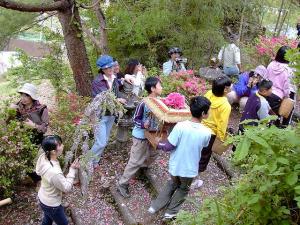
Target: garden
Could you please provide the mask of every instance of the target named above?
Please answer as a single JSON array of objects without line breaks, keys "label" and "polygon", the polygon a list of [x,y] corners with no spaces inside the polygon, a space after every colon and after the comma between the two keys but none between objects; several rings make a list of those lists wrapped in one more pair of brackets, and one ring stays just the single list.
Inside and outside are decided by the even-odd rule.
[{"label": "garden", "polygon": [[[18,111],[11,105],[21,101],[18,91],[27,82],[35,85],[39,102],[46,106],[49,115],[46,135],[58,135],[63,139],[64,150],[58,160],[64,175],[71,170],[73,159],[80,158],[80,166],[72,191],[63,195],[62,205],[70,224],[181,224],[192,225],[205,224],[209,225],[246,224],[300,224],[300,125],[300,100],[298,91],[300,87],[300,65],[299,36],[291,36],[286,32],[300,23],[297,13],[300,6],[297,1],[222,1],[209,2],[202,1],[129,1],[67,0],[39,2],[31,0],[21,1],[0,1],[0,23],[4,28],[0,35],[0,51],[7,49],[11,40],[26,35],[27,30],[40,37],[48,52],[41,57],[34,57],[25,49],[14,49],[19,66],[12,66],[0,76],[0,224],[42,224],[43,212],[37,197],[41,182],[36,182],[31,176],[42,150],[40,143],[35,143],[36,137],[32,128],[18,118]],[[226,147],[221,155],[213,152],[206,170],[194,178],[202,183],[193,183],[185,201],[175,219],[165,222],[163,213],[151,214],[148,209],[169,178],[168,165],[171,153],[157,150],[158,156],[146,172],[140,171],[129,182],[130,198],[123,198],[118,191],[117,184],[128,162],[132,145],[132,119],[135,109],[130,105],[122,104],[113,92],[103,92],[92,97],[93,81],[101,68],[97,62],[101,55],[112,55],[123,73],[128,61],[136,58],[143,66],[144,80],[150,77],[158,77],[162,86],[162,102],[171,110],[184,111],[193,97],[203,96],[212,88],[214,80],[220,76],[218,67],[211,66],[211,61],[228,42],[228,34],[238,34],[237,45],[240,49],[242,72],[254,70],[258,65],[268,66],[274,60],[281,46],[290,46],[285,57],[293,74],[292,81],[297,89],[294,105],[294,114],[288,127],[282,129],[269,123],[278,118],[273,116],[260,120],[256,126],[247,126],[242,135],[238,132],[241,115],[239,104],[232,104],[227,129]],[[108,115],[116,115],[108,142],[97,166],[92,168],[89,161],[94,157],[89,151],[93,145],[99,119]],[[168,48],[178,46],[182,51],[182,59],[186,68],[169,76],[164,75],[163,65],[168,59]],[[148,94],[143,89],[135,99],[124,84],[122,97],[136,106]],[[200,68],[213,69],[212,77],[204,74]],[[239,76],[234,76],[231,81],[238,82]],[[276,11],[275,16],[270,9]]]}]

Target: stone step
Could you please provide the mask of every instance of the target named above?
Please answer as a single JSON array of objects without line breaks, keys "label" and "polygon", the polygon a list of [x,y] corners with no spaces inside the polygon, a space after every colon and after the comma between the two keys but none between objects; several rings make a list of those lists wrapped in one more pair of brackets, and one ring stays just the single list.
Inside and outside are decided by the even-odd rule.
[{"label": "stone step", "polygon": [[150,206],[152,197],[147,188],[145,183],[139,180],[133,179],[131,183],[129,189],[131,196],[130,198],[123,198],[119,193],[116,188],[116,186],[111,186],[110,191],[115,200],[121,214],[122,214],[123,220],[126,224],[130,225],[135,224],[161,224],[160,218],[155,215],[150,215],[147,211]]}]

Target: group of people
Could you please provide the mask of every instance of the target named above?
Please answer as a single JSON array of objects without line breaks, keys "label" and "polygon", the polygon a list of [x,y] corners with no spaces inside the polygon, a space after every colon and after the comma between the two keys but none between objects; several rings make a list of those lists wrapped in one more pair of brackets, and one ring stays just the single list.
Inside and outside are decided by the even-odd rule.
[{"label": "group of people", "polygon": [[[164,208],[166,209],[164,219],[172,219],[176,216],[190,189],[191,184],[198,174],[206,170],[211,156],[214,143],[217,139],[223,142],[226,138],[228,123],[231,111],[231,104],[239,102],[242,115],[241,120],[252,119],[261,120],[271,114],[278,115],[280,125],[286,126],[291,122],[292,110],[288,117],[283,118],[279,113],[280,104],[286,98],[295,99],[296,89],[292,82],[293,73],[285,57],[288,47],[284,46],[279,49],[275,58],[266,69],[262,64],[252,71],[242,73],[237,83],[232,85],[231,79],[225,75],[213,80],[212,87],[204,96],[195,96],[190,102],[191,120],[176,123],[167,140],[159,140],[156,150],[145,137],[145,132],[153,121],[148,107],[142,100],[138,106],[133,116],[134,126],[132,132],[132,145],[129,160],[122,175],[117,182],[117,189],[124,198],[130,198],[129,182],[139,170],[146,171],[158,155],[158,150],[170,152],[169,168],[170,178],[161,192],[151,204],[148,211],[153,214]],[[19,91],[22,99],[13,107],[17,109],[17,117],[37,132],[36,143],[40,144],[44,152],[38,158],[35,171],[37,177],[41,177],[42,181],[38,194],[38,198],[44,214],[43,225],[50,224],[54,221],[58,224],[68,224],[61,202],[62,198],[62,192],[67,192],[71,190],[79,164],[77,159],[71,165],[68,175],[64,177],[57,158],[62,154],[64,146],[60,137],[56,135],[51,135],[43,138],[49,123],[47,106],[40,104],[38,100],[35,86],[31,84],[25,84]],[[147,92],[149,97],[157,98],[162,94],[163,85],[158,77],[146,77],[147,70],[136,60],[130,60],[124,74],[120,73],[119,63],[109,55],[102,55],[96,63],[100,71],[92,83],[92,93],[93,97],[104,91],[111,90],[122,104],[126,104],[126,100],[120,97],[119,93],[125,81],[132,84],[134,94],[140,95],[143,90]],[[94,143],[90,150],[94,156],[92,164],[96,170],[99,166],[99,160],[108,142],[113,124],[115,120],[115,116],[108,113],[101,117],[100,121],[96,126],[94,137]],[[181,57],[182,53],[179,48],[171,48],[169,53],[170,60],[163,65],[163,74],[170,76],[181,70],[185,70],[184,61]],[[239,62],[236,58],[238,54],[234,46],[230,46],[233,54],[234,62]],[[232,65],[226,64],[223,70],[233,71]],[[228,53],[225,47],[219,55],[224,56]],[[240,71],[240,62],[235,67]],[[242,132],[244,127],[239,127]]]}]

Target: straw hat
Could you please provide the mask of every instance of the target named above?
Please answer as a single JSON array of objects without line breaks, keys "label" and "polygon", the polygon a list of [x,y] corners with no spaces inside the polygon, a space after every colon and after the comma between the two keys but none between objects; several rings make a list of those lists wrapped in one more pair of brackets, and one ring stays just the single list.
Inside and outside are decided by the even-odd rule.
[{"label": "straw hat", "polygon": [[18,90],[19,93],[23,93],[27,94],[34,100],[38,100],[37,93],[37,89],[35,85],[29,83],[25,83],[22,88]]}]

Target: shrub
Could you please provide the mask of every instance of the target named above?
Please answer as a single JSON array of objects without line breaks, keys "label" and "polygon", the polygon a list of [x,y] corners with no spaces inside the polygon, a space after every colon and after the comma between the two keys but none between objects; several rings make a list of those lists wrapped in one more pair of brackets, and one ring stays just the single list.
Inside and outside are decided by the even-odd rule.
[{"label": "shrub", "polygon": [[72,141],[73,135],[75,131],[76,126],[80,121],[83,115],[85,109],[90,99],[91,98],[79,96],[74,93],[62,93],[64,92],[57,94],[56,101],[58,104],[58,108],[50,115],[51,133],[60,135],[63,138],[66,149],[70,148],[72,145]]},{"label": "shrub", "polygon": [[289,46],[292,48],[296,48],[298,43],[298,41],[289,39],[285,36],[273,37],[270,38],[262,36],[259,36],[256,46],[255,46],[257,54],[262,58],[262,60],[266,66],[272,59],[273,61],[275,57],[278,50],[281,46]]},{"label": "shrub", "polygon": [[184,212],[178,219],[179,224],[246,224],[250,225],[259,224],[299,224],[300,220],[300,184],[299,180],[300,170],[300,127],[294,129],[290,128],[286,129],[279,129],[274,126],[267,128],[265,124],[261,124],[257,127],[251,127],[247,128],[244,134],[232,138],[229,142],[234,143],[237,147],[233,161],[245,169],[246,173],[235,182],[233,186],[227,187],[224,191],[224,196],[211,199],[207,199],[196,216]]},{"label": "shrub", "polygon": [[21,181],[25,177],[27,172],[31,172],[34,167],[33,163],[38,151],[38,147],[34,144],[32,144],[31,139],[33,135],[31,129],[21,125],[22,123],[14,119],[10,119],[15,117],[16,111],[6,107],[1,110],[0,115],[0,198],[9,197],[14,191],[15,185]]},{"label": "shrub", "polygon": [[205,80],[194,75],[193,71],[190,70],[183,72],[176,74],[178,75],[166,76],[162,76],[161,78],[163,87],[163,91],[162,95],[165,96],[173,92],[178,92],[185,96],[187,100],[188,99],[194,96],[196,96],[204,94],[206,90],[206,85]]}]

